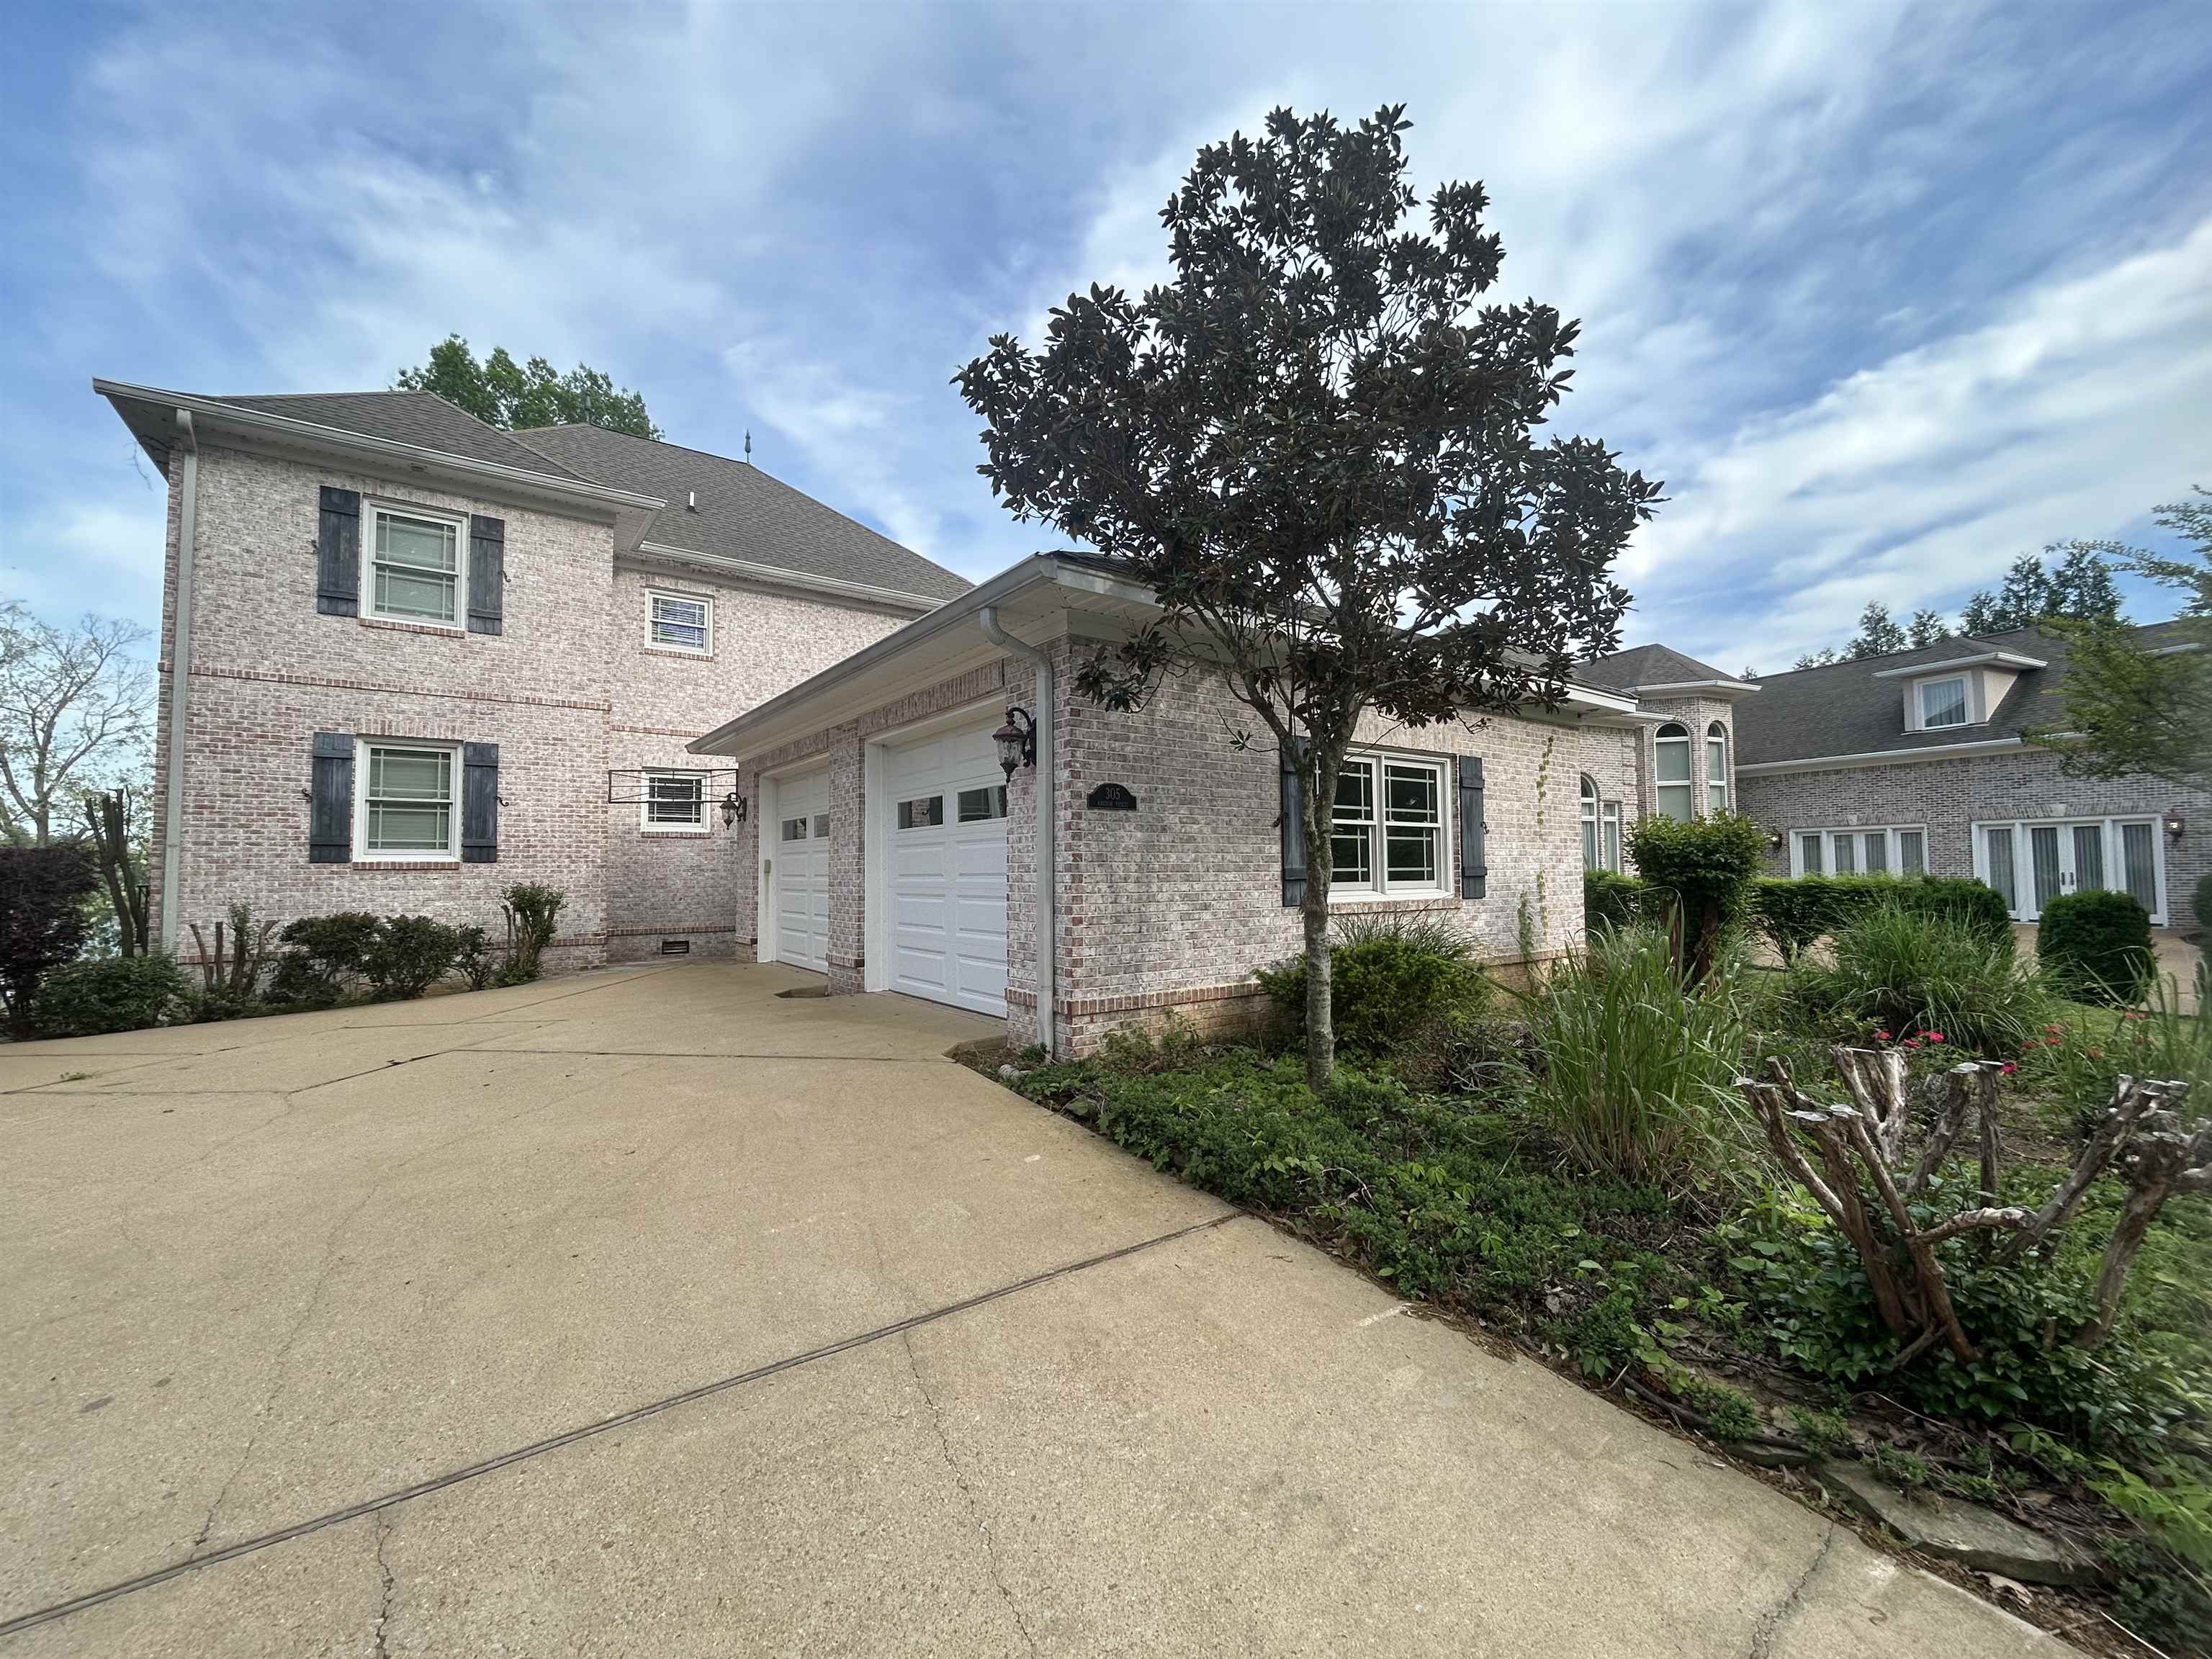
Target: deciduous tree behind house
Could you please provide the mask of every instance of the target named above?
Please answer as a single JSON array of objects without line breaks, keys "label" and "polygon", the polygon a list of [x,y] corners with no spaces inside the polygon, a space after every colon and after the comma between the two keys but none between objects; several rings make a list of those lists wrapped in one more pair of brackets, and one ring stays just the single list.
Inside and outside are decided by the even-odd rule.
[{"label": "deciduous tree behind house", "polygon": [[[144,768],[154,700],[151,667],[136,653],[149,637],[145,629],[128,623],[88,616],[72,629],[59,629],[34,617],[20,603],[0,604],[0,834],[9,844],[50,845],[59,812],[74,820],[74,805],[81,791],[118,784],[137,776]],[[77,828],[73,821],[60,826],[68,834]]]},{"label": "deciduous tree behind house", "polygon": [[395,384],[398,390],[432,392],[489,424],[506,429],[524,429],[562,424],[588,424],[654,440],[662,435],[649,418],[641,393],[617,388],[608,374],[580,364],[562,375],[541,356],[518,366],[503,347],[497,347],[480,363],[464,338],[453,334],[433,347],[425,363],[400,372]]},{"label": "deciduous tree behind house", "polygon": [[1482,304],[1504,258],[1480,184],[1449,183],[1431,196],[1425,230],[1413,221],[1400,107],[1387,107],[1354,127],[1277,109],[1262,136],[1207,146],[1162,215],[1175,275],[1139,298],[1098,285],[1054,311],[1042,350],[1001,334],[956,377],[966,400],[987,421],[985,474],[1009,508],[1122,560],[1158,596],[1162,615],[1133,641],[1079,665],[1078,690],[1109,707],[1138,707],[1165,672],[1184,666],[1223,675],[1296,769],[1304,828],[1308,1074],[1319,1085],[1333,1071],[1328,914],[1336,779],[1359,718],[1370,709],[1413,726],[1559,700],[1572,662],[1613,648],[1627,597],[1609,568],[1659,492],[1593,439],[1539,436],[1565,388],[1578,326],[1541,303]]}]

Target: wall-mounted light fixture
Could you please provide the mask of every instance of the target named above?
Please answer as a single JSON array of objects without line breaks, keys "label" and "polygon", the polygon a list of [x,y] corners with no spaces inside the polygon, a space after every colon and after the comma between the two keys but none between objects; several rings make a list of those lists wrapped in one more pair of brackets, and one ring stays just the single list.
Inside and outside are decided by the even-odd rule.
[{"label": "wall-mounted light fixture", "polygon": [[1010,784],[1016,769],[1036,764],[1036,729],[1034,719],[1018,704],[1007,708],[1006,723],[993,734],[998,750],[1000,763]]},{"label": "wall-mounted light fixture", "polygon": [[2165,812],[2163,821],[2165,831],[2169,837],[2177,841],[2182,837],[2185,830],[2185,821],[2179,806],[2170,806]]},{"label": "wall-mounted light fixture", "polygon": [[748,818],[748,802],[732,787],[720,801],[720,812],[726,828],[730,828]]}]

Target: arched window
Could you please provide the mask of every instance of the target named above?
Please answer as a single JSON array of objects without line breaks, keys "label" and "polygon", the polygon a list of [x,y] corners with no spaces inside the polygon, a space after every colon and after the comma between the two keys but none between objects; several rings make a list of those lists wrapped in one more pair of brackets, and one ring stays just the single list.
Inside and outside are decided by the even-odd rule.
[{"label": "arched window", "polygon": [[1707,759],[1707,782],[1709,810],[1717,811],[1728,811],[1730,801],[1727,730],[1722,722],[1716,720],[1709,725],[1706,738]]},{"label": "arched window", "polygon": [[1685,725],[1670,721],[1660,726],[1655,735],[1655,807],[1660,814],[1686,823],[1695,816],[1694,790],[1692,770],[1690,736]]},{"label": "arched window", "polygon": [[1586,871],[1602,868],[1600,835],[1600,797],[1597,785],[1592,778],[1584,774],[1580,779],[1580,815],[1583,863]]},{"label": "arched window", "polygon": [[1620,801],[1601,799],[1598,784],[1586,774],[1580,778],[1580,809],[1584,869],[1617,871],[1621,867],[1621,812]]}]

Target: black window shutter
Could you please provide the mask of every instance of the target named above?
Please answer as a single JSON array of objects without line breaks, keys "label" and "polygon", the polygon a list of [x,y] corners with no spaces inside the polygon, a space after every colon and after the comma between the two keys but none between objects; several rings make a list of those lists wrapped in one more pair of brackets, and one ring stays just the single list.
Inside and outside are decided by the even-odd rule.
[{"label": "black window shutter", "polygon": [[325,732],[313,735],[311,750],[310,814],[307,860],[312,863],[347,863],[351,862],[356,741],[350,733]]},{"label": "black window shutter", "polygon": [[357,616],[360,574],[360,495],[356,491],[322,486],[319,491],[317,609],[322,615]]},{"label": "black window shutter", "polygon": [[1460,849],[1460,891],[1462,897],[1480,898],[1486,895],[1486,871],[1484,768],[1481,757],[1463,756],[1457,757],[1457,789]]},{"label": "black window shutter", "polygon": [[1304,903],[1307,877],[1307,866],[1303,808],[1303,782],[1298,763],[1307,750],[1307,738],[1295,738],[1291,748],[1280,750],[1281,878],[1282,904],[1285,908],[1298,908]]},{"label": "black window shutter", "polygon": [[463,771],[461,855],[462,862],[494,862],[497,861],[499,750],[496,744],[470,743],[462,744]]},{"label": "black window shutter", "polygon": [[500,635],[503,631],[503,520],[473,514],[469,520],[468,631]]}]

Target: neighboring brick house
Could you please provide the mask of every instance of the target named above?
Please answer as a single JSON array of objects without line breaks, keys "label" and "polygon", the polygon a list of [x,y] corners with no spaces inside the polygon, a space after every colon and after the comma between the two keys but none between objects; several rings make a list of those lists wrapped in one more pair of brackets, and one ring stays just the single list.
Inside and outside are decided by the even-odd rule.
[{"label": "neighboring brick house", "polygon": [[169,482],[152,878],[159,938],[193,954],[192,922],[206,929],[236,900],[278,921],[344,909],[422,913],[501,933],[498,893],[517,881],[558,886],[568,896],[550,967],[577,967],[660,953],[730,954],[740,872],[720,809],[735,774],[705,765],[685,746],[716,720],[771,696],[966,589],[966,581],[739,461],[585,427],[503,434],[425,392],[210,398],[95,381]]},{"label": "neighboring brick house", "polygon": [[[1088,1050],[1110,1029],[1170,1010],[1208,1024],[1254,1011],[1253,969],[1297,949],[1304,872],[1293,788],[1274,744],[1215,679],[1170,676],[1139,713],[1111,712],[1075,694],[1072,670],[1096,642],[1123,637],[1157,612],[1148,592],[1107,560],[1056,553],[1035,556],[708,734],[693,751],[737,761],[751,809],[736,838],[750,878],[739,885],[738,931],[761,957],[824,971],[834,992],[902,991],[1013,1018],[1017,1033],[1042,1035],[1039,980],[1049,986],[1051,1042],[1060,1053]],[[1607,825],[1643,811],[1664,779],[1670,808],[1726,799],[1732,700],[1751,688],[1676,657],[1673,701],[1646,710],[1635,696],[1595,683],[1572,684],[1561,708],[1411,730],[1366,719],[1337,804],[1334,901],[1338,912],[1416,911],[1445,917],[1494,963],[1544,960],[1582,938],[1584,858],[1603,862]],[[1034,756],[1002,763],[1000,738],[1034,721]],[[1692,756],[1656,733],[1697,731]],[[1705,729],[1720,727],[1711,778]],[[1583,836],[1585,781],[1596,836]]]},{"label": "neighboring brick house", "polygon": [[[2212,796],[2142,776],[2102,781],[2067,776],[2056,753],[2033,746],[2024,733],[2061,724],[2068,644],[2063,637],[2031,629],[1979,637],[1953,637],[1916,650],[1766,677],[1739,718],[1738,784],[1744,810],[1771,830],[1775,872],[1917,872],[1980,878],[2002,892],[2016,920],[2033,922],[2058,894],[2100,886],[2134,893],[2160,926],[2190,926],[2194,886],[2212,865]],[[2164,629],[2142,630],[2155,644]]]}]

